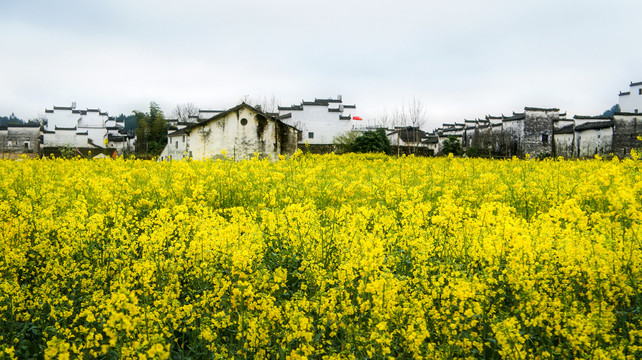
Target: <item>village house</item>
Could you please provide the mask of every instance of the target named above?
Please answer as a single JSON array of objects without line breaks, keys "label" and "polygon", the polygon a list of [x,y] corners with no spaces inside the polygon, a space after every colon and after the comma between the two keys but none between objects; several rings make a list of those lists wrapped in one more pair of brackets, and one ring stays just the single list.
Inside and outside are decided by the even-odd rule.
[{"label": "village house", "polygon": [[429,135],[425,132],[419,129],[419,127],[406,126],[404,127],[396,127],[392,130],[387,131],[387,136],[391,144],[392,152],[398,155],[404,154],[429,155],[434,155],[434,137],[429,140]]},{"label": "village house", "polygon": [[613,124],[611,116],[583,116],[577,115],[573,117],[574,119],[574,146],[573,157],[578,157],[583,158],[588,157],[592,157],[596,155],[607,155],[612,153],[613,131]]},{"label": "village house", "polygon": [[42,129],[42,149],[45,154],[58,148],[73,148],[88,151],[106,151],[115,150],[119,153],[133,151],[135,136],[128,133],[124,128],[124,124],[99,109],[77,109],[74,102],[72,106],[66,107],[55,106],[51,109],[45,109],[45,119]]},{"label": "village house", "polygon": [[629,86],[629,91],[624,92],[620,91],[619,96],[619,101],[620,111],[624,113],[633,113],[637,114],[642,108],[642,82],[631,82]]},{"label": "village house", "polygon": [[344,104],[340,94],[336,99],[328,98],[311,101],[303,101],[298,105],[294,105],[286,107],[278,107],[279,119],[285,123],[301,130],[298,143],[301,145],[307,144],[313,146],[317,145],[321,152],[324,145],[330,150],[335,137],[353,130],[353,117],[356,111],[356,105]]},{"label": "village house", "polygon": [[14,158],[21,154],[30,154],[37,155],[39,150],[40,142],[40,124],[23,124],[21,125],[9,125],[5,127],[0,127],[0,159],[10,158]]},{"label": "village house", "polygon": [[164,160],[180,160],[186,158],[191,158],[196,160],[213,159],[226,157],[236,160],[250,159],[257,154],[261,157],[267,157],[274,160],[278,159],[279,155],[292,155],[297,149],[298,130],[276,118],[266,114],[247,104],[243,103],[225,111],[219,112],[210,118],[190,124],[179,130],[171,131],[168,135],[168,142],[159,159]]},{"label": "village house", "polygon": [[[436,131],[440,144],[451,135],[459,139],[464,149],[482,155],[487,153],[492,156],[530,156],[534,157],[545,156],[556,156],[584,158],[598,155],[602,156],[615,155],[622,157],[630,156],[631,150],[640,147],[638,136],[642,135],[641,113],[633,112],[619,112],[606,116],[586,116],[576,115],[571,119],[566,118],[566,113],[560,113],[558,108],[545,108],[525,107],[522,113],[514,113],[510,116],[486,116],[485,120],[467,120],[462,124],[445,124]],[[631,83],[632,87],[642,87],[642,83]]]}]

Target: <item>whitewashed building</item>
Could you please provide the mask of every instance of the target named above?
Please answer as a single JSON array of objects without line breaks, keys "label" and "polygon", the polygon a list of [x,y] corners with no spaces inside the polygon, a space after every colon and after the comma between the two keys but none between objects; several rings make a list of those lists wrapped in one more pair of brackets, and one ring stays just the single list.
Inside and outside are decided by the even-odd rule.
[{"label": "whitewashed building", "polygon": [[333,144],[334,137],[352,131],[354,122],[353,118],[356,114],[356,105],[343,104],[341,94],[336,99],[328,98],[311,101],[303,101],[298,105],[294,105],[287,107],[278,107],[279,115],[279,119],[285,123],[294,127],[301,131],[299,140],[299,144],[326,145]]},{"label": "whitewashed building", "polygon": [[164,160],[181,160],[188,157],[197,160],[214,159],[224,157],[223,152],[227,158],[238,160],[250,159],[257,154],[261,157],[267,157],[274,160],[278,159],[279,155],[291,155],[296,151],[297,147],[298,130],[274,117],[261,112],[249,105],[242,103],[236,107],[220,112],[208,119],[197,122],[168,134],[168,142],[159,159]]},{"label": "whitewashed building", "polygon": [[629,86],[629,90],[624,92],[621,91],[619,94],[619,101],[620,111],[626,113],[639,113],[642,108],[642,82],[631,82]]},{"label": "whitewashed building", "polygon": [[134,147],[135,137],[124,130],[123,124],[99,109],[77,109],[74,102],[72,106],[66,107],[55,106],[51,109],[45,109],[45,120],[42,130],[42,148],[58,148],[62,147],[79,148],[93,148],[99,150],[116,150],[120,153],[127,151],[133,151]]}]

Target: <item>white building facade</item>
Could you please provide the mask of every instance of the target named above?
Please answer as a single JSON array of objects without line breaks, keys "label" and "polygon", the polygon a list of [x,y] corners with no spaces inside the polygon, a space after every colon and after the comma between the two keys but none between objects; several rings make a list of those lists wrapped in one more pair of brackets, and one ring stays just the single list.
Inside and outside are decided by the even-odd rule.
[{"label": "white building facade", "polygon": [[79,148],[95,148],[99,150],[116,150],[120,153],[134,150],[135,137],[124,130],[123,124],[118,122],[100,109],[88,109],[82,110],[76,109],[75,103],[68,107],[55,106],[51,109],[45,109],[45,122],[42,129],[42,148],[58,148],[62,147]]},{"label": "white building facade", "polygon": [[294,105],[287,107],[278,107],[279,119],[285,123],[294,127],[301,131],[301,136],[299,139],[299,144],[326,145],[333,144],[334,138],[342,134],[352,131],[355,120],[352,119],[356,114],[356,105],[343,104],[342,98],[340,95],[335,99],[330,98],[322,99],[316,99],[313,101],[302,101],[300,105]]},{"label": "white building facade", "polygon": [[619,101],[620,111],[624,113],[639,113],[642,109],[642,82],[631,82],[629,86],[630,86],[629,91],[619,93]]}]

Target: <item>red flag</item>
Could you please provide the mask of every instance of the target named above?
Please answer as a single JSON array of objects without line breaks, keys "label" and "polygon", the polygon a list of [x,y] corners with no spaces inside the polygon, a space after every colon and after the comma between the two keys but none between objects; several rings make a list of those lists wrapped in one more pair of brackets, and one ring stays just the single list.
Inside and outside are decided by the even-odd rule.
[{"label": "red flag", "polygon": [[358,121],[364,120],[362,118],[358,116],[354,116],[353,119],[354,120],[360,120]]}]

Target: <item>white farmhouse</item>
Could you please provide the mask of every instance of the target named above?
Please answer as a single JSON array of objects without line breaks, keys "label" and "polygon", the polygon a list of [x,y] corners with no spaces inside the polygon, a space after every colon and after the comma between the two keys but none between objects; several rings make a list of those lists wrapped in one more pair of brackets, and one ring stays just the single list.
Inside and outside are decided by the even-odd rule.
[{"label": "white farmhouse", "polygon": [[639,113],[642,108],[642,82],[631,82],[629,86],[630,86],[629,91],[619,93],[619,101],[620,111],[626,113]]},{"label": "white farmhouse", "polygon": [[125,131],[123,124],[99,109],[76,109],[75,102],[69,107],[63,107],[55,106],[51,109],[45,109],[45,120],[42,131],[42,148],[55,148],[66,147],[84,149],[92,149],[102,150],[113,149],[119,152],[132,151],[134,143],[134,136]]},{"label": "white farmhouse", "polygon": [[326,145],[332,144],[335,137],[350,131],[353,129],[353,117],[356,111],[356,105],[343,104],[342,98],[340,95],[335,99],[330,98],[322,99],[316,99],[313,101],[302,101],[300,105],[294,105],[287,107],[278,107],[279,119],[285,123],[294,127],[301,131],[301,136],[299,139],[299,144]]},{"label": "white farmhouse", "polygon": [[282,154],[291,156],[296,150],[297,146],[298,130],[274,117],[261,112],[249,105],[243,103],[225,111],[220,112],[208,119],[189,125],[184,128],[168,134],[168,142],[159,159],[164,160],[180,160],[188,157],[197,160],[222,158],[225,151],[227,157],[236,160],[251,159],[255,154],[275,160]]}]

